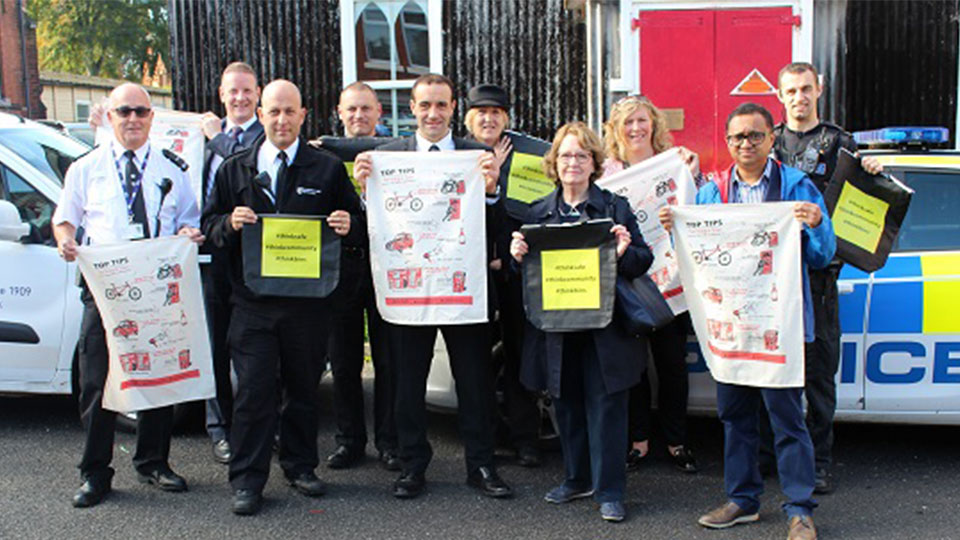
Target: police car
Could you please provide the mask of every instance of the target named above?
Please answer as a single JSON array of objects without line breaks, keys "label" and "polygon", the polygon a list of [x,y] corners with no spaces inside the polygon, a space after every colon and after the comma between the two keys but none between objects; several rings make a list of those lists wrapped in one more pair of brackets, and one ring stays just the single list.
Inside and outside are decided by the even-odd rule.
[{"label": "police car", "polygon": [[[960,424],[960,317],[955,310],[960,306],[960,151],[929,149],[947,143],[949,137],[945,128],[888,128],[854,134],[858,144],[893,148],[861,150],[861,154],[876,157],[885,170],[915,191],[891,255],[883,268],[868,274],[848,264],[844,266],[838,280],[841,335],[841,362],[837,377],[837,420],[933,424]],[[694,339],[689,344],[688,368],[691,374],[690,410],[708,413],[715,410],[715,387]]]}]

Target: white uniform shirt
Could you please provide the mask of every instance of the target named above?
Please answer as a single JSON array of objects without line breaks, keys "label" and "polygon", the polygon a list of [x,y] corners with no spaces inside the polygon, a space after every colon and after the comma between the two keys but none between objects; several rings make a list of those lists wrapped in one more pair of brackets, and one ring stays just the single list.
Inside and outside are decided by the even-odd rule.
[{"label": "white uniform shirt", "polygon": [[[277,193],[276,178],[281,162],[278,156],[280,151],[268,138],[264,138],[264,141],[258,151],[257,160],[257,165],[258,173],[267,172],[271,180],[271,191],[276,197]],[[299,137],[289,147],[284,150],[286,154],[288,167],[294,162],[299,145]]]},{"label": "white uniform shirt", "polygon": [[[73,163],[67,171],[60,200],[53,217],[54,226],[66,222],[78,228],[84,226],[87,242],[95,245],[129,241],[129,220],[122,178],[125,173],[126,158],[121,157],[119,173],[113,148],[116,143],[101,145]],[[135,152],[135,164],[140,168],[149,148],[146,167],[142,174],[141,185],[150,237],[174,235],[183,226],[198,227],[200,214],[187,174],[165,156],[160,147],[151,146],[149,142]],[[164,206],[160,209],[161,185],[163,178],[169,178],[172,182],[171,190],[162,201]],[[160,235],[154,231],[158,214],[160,221]],[[118,146],[120,156],[125,151]]]},{"label": "white uniform shirt", "polygon": [[457,149],[453,140],[452,132],[448,130],[446,136],[436,143],[431,142],[420,135],[418,130],[415,135],[417,146],[417,151],[421,152],[428,151],[432,145],[436,145],[440,151],[452,151]]}]

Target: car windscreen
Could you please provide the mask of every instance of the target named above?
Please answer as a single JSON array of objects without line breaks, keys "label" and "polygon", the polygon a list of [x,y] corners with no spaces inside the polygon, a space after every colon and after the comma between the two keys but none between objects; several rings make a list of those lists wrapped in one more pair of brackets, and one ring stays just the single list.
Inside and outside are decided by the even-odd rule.
[{"label": "car windscreen", "polygon": [[901,227],[897,243],[894,251],[925,251],[960,250],[960,171],[932,171],[922,170],[906,171],[893,171],[893,175],[902,180],[915,191]]},{"label": "car windscreen", "polygon": [[46,175],[62,184],[68,167],[75,159],[88,152],[90,148],[49,128],[39,126],[35,128],[24,128],[0,129],[0,144],[6,147]]}]

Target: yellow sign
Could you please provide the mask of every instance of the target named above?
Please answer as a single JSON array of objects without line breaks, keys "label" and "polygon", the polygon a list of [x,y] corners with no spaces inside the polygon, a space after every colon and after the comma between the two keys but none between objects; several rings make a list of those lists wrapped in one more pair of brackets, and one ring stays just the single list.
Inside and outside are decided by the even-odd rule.
[{"label": "yellow sign", "polygon": [[354,176],[353,172],[354,166],[354,162],[344,162],[348,176],[354,187],[358,195],[362,195],[363,191],[361,186]]},{"label": "yellow sign", "polygon": [[556,187],[553,181],[546,176],[541,167],[542,157],[536,155],[513,152],[508,180],[506,198],[529,203],[552,192]]},{"label": "yellow sign", "polygon": [[843,187],[832,217],[835,233],[837,237],[845,240],[869,252],[874,253],[881,237],[889,204],[862,191],[847,181]]},{"label": "yellow sign", "polygon": [[263,233],[261,247],[261,276],[266,277],[305,278],[316,279],[320,277],[321,225],[320,220],[305,220],[272,218],[262,217]]},{"label": "yellow sign", "polygon": [[541,252],[543,310],[555,310],[600,309],[600,289],[599,248],[584,249],[549,250]]}]

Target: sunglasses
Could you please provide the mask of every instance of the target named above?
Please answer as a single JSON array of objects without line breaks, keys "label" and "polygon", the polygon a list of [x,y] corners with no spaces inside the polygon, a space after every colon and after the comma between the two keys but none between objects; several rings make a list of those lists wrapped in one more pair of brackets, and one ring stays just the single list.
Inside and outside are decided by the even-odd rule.
[{"label": "sunglasses", "polygon": [[139,106],[135,107],[125,106],[121,106],[113,109],[116,114],[124,118],[129,117],[131,113],[136,114],[137,117],[142,118],[146,118],[150,113],[152,109],[149,107]]}]

